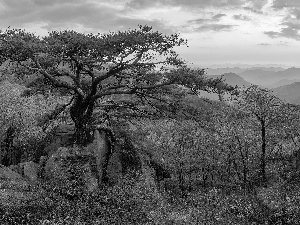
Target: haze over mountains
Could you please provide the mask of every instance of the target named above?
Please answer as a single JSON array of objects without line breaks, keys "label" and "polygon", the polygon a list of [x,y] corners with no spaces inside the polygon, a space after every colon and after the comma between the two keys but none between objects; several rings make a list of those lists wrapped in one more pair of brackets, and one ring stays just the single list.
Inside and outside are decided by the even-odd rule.
[{"label": "haze over mountains", "polygon": [[207,70],[207,74],[210,75],[221,75],[225,73],[234,73],[239,74],[246,71],[251,70],[262,69],[260,70],[276,72],[280,71],[284,71],[286,69],[279,67],[254,67],[248,68],[232,67],[228,67],[226,68],[208,68]]},{"label": "haze over mountains", "polygon": [[[226,68],[208,69],[207,72],[208,77],[214,78],[219,77],[222,75],[224,80],[229,84],[234,86],[236,85],[240,87],[244,86],[248,86],[252,84],[258,85],[265,88],[271,89],[274,93],[276,95],[287,102],[295,104],[300,104],[300,68],[296,68],[294,67],[286,69],[279,67],[267,67],[269,68],[260,67],[244,68],[234,67],[232,68]],[[209,95],[205,94],[201,95],[209,98],[217,99],[217,96],[211,94]]]}]

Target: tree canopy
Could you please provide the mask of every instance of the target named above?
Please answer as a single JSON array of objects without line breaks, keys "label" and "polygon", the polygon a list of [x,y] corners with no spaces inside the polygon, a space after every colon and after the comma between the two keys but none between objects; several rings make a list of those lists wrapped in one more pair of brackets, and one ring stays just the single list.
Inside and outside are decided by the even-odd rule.
[{"label": "tree canopy", "polygon": [[[204,75],[205,70],[188,68],[185,63],[174,50],[174,47],[185,45],[186,41],[180,38],[178,34],[164,35],[148,26],[139,26],[139,29],[125,31],[113,32],[106,34],[85,34],[70,30],[49,32],[48,36],[43,37],[18,29],[9,29],[0,32],[0,62],[10,62],[22,74],[32,74],[34,78],[29,87],[36,90],[42,89],[59,90],[73,97],[70,103],[70,115],[76,126],[76,139],[79,143],[84,142],[88,139],[88,127],[91,122],[95,109],[99,108],[106,113],[111,109],[119,111],[123,110],[142,113],[163,110],[176,109],[179,97],[187,93],[197,93],[200,89],[209,91],[223,89],[229,91],[234,89],[219,80],[207,79]],[[54,115],[65,109],[65,106],[59,106]]]}]

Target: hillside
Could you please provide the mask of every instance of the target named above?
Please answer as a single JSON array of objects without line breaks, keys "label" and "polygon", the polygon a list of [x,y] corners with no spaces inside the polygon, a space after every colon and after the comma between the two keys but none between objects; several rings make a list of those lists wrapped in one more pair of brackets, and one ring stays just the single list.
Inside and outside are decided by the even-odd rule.
[{"label": "hillside", "polygon": [[289,103],[295,104],[299,104],[300,106],[300,82],[295,82],[295,83],[271,89],[275,95]]}]

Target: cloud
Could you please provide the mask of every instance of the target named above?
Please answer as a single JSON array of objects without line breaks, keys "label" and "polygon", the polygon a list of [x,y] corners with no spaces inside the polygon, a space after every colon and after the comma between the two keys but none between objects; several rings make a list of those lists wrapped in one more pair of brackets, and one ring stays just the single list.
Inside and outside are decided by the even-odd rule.
[{"label": "cloud", "polygon": [[269,31],[264,32],[264,34],[268,35],[269,37],[274,39],[275,38],[279,38],[281,37],[288,38],[296,40],[300,40],[299,29],[297,29],[290,27],[284,27],[286,28],[282,28],[279,32]]},{"label": "cloud", "polygon": [[232,17],[236,20],[251,21],[251,19],[249,17],[245,15],[239,14],[240,15],[235,15]]},{"label": "cloud", "polygon": [[270,46],[272,44],[266,43],[261,43],[257,45],[264,46]]},{"label": "cloud", "polygon": [[250,9],[257,10],[261,10],[264,6],[268,4],[269,1],[267,0],[253,0],[251,1],[252,0],[248,1],[247,0],[246,4]]},{"label": "cloud", "polygon": [[218,32],[223,31],[228,31],[233,30],[231,29],[235,26],[234,25],[218,24],[205,24],[200,26],[196,28],[195,27],[195,31],[214,31]]},{"label": "cloud", "polygon": [[187,23],[190,24],[202,24],[208,22],[206,21],[211,21],[208,19],[198,18],[200,19],[188,20]]},{"label": "cloud", "polygon": [[280,41],[279,44],[279,45],[283,45],[286,46],[290,43],[284,41]]},{"label": "cloud", "polygon": [[137,28],[138,24],[153,26],[154,29],[166,33],[173,33],[177,30],[174,27],[170,26],[164,21],[157,19],[151,19],[132,17],[125,11],[113,5],[105,4],[99,4],[99,2],[92,0],[29,0],[0,0],[0,17],[1,25],[6,27],[10,26],[14,28],[20,28],[25,27],[30,24],[38,25],[47,30],[64,29],[72,29],[80,27],[86,30],[97,32],[122,30],[126,30],[130,28]]},{"label": "cloud", "polygon": [[237,7],[243,5],[245,2],[245,0],[221,0],[223,1],[217,0],[129,0],[131,1],[127,2],[127,6],[131,8],[136,8],[140,9],[145,8],[156,7],[157,5],[170,6],[179,6],[185,8],[190,8],[192,9],[196,7],[197,8],[204,8],[213,6],[214,7]]},{"label": "cloud", "polygon": [[211,23],[218,22],[222,19],[221,18],[226,16],[226,14],[216,14],[214,15],[210,18],[201,18],[192,20],[188,20],[187,23],[188,24],[198,24]]},{"label": "cloud", "polygon": [[154,8],[162,6],[180,7],[181,8],[191,10],[196,10],[203,9],[211,7],[218,9],[232,9],[243,8],[252,11],[252,12],[262,14],[261,10],[267,3],[268,5],[268,0],[127,0],[126,7],[134,9],[139,9]]},{"label": "cloud", "polygon": [[222,18],[226,16],[226,14],[216,14],[208,18],[201,18],[187,21],[186,25],[184,26],[185,28],[194,31],[192,32],[207,31],[216,31],[214,32],[223,31],[227,31],[231,30],[234,26],[235,25],[223,24],[217,23],[220,22]]},{"label": "cloud", "polygon": [[260,10],[250,7],[242,7],[244,10],[249,11],[256,14],[262,14],[264,13]]},{"label": "cloud", "polygon": [[271,38],[275,38],[279,37],[280,33],[280,32],[269,31],[265,31],[264,34],[265,34]]},{"label": "cloud", "polygon": [[226,14],[217,14],[213,16],[212,19],[215,20],[219,21],[221,18],[226,16]]},{"label": "cloud", "polygon": [[272,6],[272,7],[276,9],[291,8],[299,8],[300,6],[300,1],[298,0],[274,0]]},{"label": "cloud", "polygon": [[295,8],[291,10],[290,11],[289,16],[290,20],[292,18],[296,18],[294,19],[300,20],[300,8],[298,9],[299,8]]},{"label": "cloud", "polygon": [[269,31],[263,32],[271,38],[285,38],[297,40],[300,40],[300,22],[296,17],[292,15],[289,15],[284,18],[283,19],[282,23],[280,25],[283,27],[278,31]]}]

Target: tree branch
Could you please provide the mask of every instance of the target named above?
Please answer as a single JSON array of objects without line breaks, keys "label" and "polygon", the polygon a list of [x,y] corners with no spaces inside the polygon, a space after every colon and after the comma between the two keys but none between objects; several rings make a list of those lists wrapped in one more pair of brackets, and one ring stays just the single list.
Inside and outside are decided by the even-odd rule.
[{"label": "tree branch", "polygon": [[[155,89],[161,87],[170,85],[174,83],[174,81],[170,81],[168,82],[159,84],[150,86],[143,86],[137,87],[139,86],[132,87],[132,88],[128,90],[110,91],[108,90],[121,88],[127,86],[123,85],[112,87],[107,88],[104,92],[98,94],[93,96],[92,98],[95,100],[104,96],[116,94],[131,94],[138,93],[137,89],[138,90],[150,90]],[[139,94],[145,94],[143,93],[139,92],[141,93]]]},{"label": "tree branch", "polygon": [[56,79],[44,70],[39,63],[37,59],[34,58],[33,60],[38,68],[36,70],[41,73],[44,77],[48,78],[54,85],[58,87],[62,87],[73,90],[74,91],[79,95],[82,97],[84,97],[84,95],[83,91],[79,88],[72,85],[64,81],[58,80]]}]

